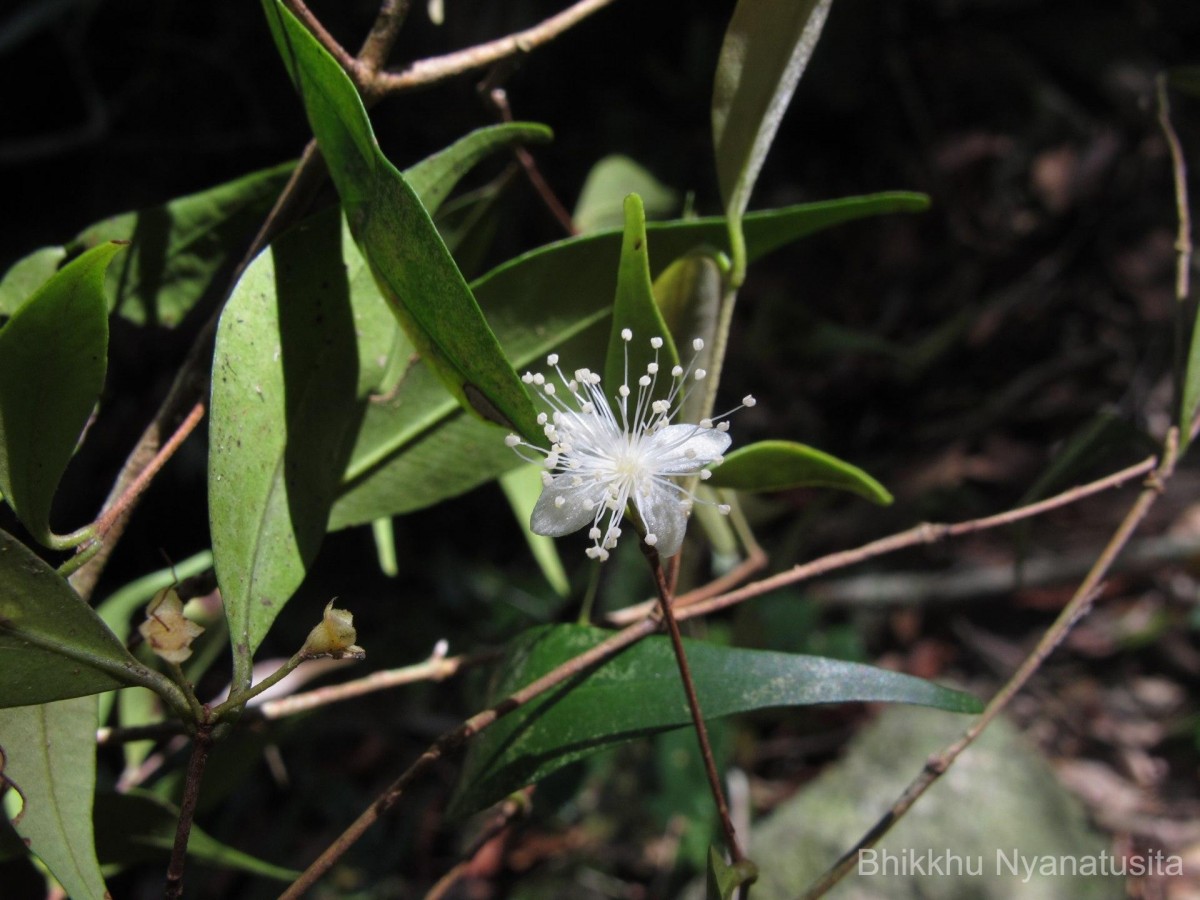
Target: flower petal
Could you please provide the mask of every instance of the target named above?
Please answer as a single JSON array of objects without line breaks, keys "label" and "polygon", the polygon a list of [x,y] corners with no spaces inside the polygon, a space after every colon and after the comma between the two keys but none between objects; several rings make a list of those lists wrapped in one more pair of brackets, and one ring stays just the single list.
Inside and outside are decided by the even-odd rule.
[{"label": "flower petal", "polygon": [[703,428],[697,425],[679,424],[664,427],[649,438],[646,453],[654,458],[653,469],[657,475],[686,475],[696,473],[722,455],[732,441],[728,433],[712,428]]},{"label": "flower petal", "polygon": [[648,532],[657,536],[656,549],[663,558],[675,555],[681,547],[687,524],[687,514],[685,505],[680,493],[667,482],[660,479],[645,479],[637,484],[633,500],[638,513]]},{"label": "flower petal", "polygon": [[[604,502],[605,490],[603,483],[593,480],[586,480],[580,485],[573,485],[574,474],[558,474],[543,490],[531,514],[530,527],[533,532],[544,536],[559,537],[572,533],[594,521],[597,504]],[[555,500],[560,497],[564,500],[559,506]]]}]

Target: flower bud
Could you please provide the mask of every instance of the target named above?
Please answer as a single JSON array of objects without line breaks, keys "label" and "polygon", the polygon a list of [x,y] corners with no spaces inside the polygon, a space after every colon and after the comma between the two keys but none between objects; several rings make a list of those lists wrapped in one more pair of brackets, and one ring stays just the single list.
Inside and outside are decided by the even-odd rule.
[{"label": "flower bud", "polygon": [[312,629],[301,651],[301,655],[306,658],[329,657],[340,659],[347,656],[360,659],[365,657],[365,651],[354,643],[357,636],[353,624],[353,614],[348,610],[334,608],[332,599],[325,609],[322,622]]},{"label": "flower bud", "polygon": [[146,608],[146,619],[139,627],[139,632],[156,655],[169,662],[182,663],[192,655],[191,643],[204,631],[203,627],[187,619],[183,613],[183,605],[177,591],[172,587],[158,591]]}]

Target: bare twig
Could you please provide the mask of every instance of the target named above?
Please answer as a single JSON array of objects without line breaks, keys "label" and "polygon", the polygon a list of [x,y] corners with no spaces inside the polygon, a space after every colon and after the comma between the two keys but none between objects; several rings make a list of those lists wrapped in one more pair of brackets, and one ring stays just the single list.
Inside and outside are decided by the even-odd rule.
[{"label": "bare twig", "polygon": [[1017,671],[992,699],[982,714],[958,740],[930,758],[922,771],[888,810],[854,847],[839,859],[804,895],[805,900],[813,900],[822,896],[854,868],[860,852],[878,842],[921,796],[975,740],[1024,686],[1045,660],[1061,643],[1074,625],[1085,615],[1101,587],[1102,581],[1120,552],[1161,494],[1174,469],[1179,434],[1173,428],[1168,436],[1161,461],[1147,479],[1143,489],[1088,574],[1078,587],[1072,598]]},{"label": "bare twig", "polygon": [[198,729],[193,741],[192,751],[186,774],[178,823],[167,874],[164,895],[167,900],[178,900],[182,895],[186,853],[199,795],[199,790],[212,741],[210,725],[204,724]]},{"label": "bare twig", "polygon": [[383,72],[376,80],[376,89],[383,93],[395,93],[427,86],[458,75],[488,67],[508,57],[529,52],[559,36],[592,14],[611,4],[615,0],[580,0],[572,6],[528,29],[502,38],[442,56],[416,61],[398,72]]},{"label": "bare twig", "polygon": [[[570,660],[489,709],[480,712],[438,739],[369,806],[304,872],[281,896],[279,900],[293,900],[312,887],[367,829],[398,802],[411,783],[429,767],[508,714],[565,681],[583,673],[658,630],[659,619],[648,616],[618,632],[581,655]],[[781,587],[901,549],[1009,524],[1122,484],[1154,469],[1157,460],[1153,457],[1114,474],[1032,505],[989,517],[951,525],[923,525],[853,550],[835,553],[723,595],[676,610],[676,619],[682,621],[723,609]]]},{"label": "bare twig", "polygon": [[658,553],[655,548],[642,541],[638,542],[650,565],[658,594],[659,610],[662,618],[666,623],[692,719],[711,794],[716,805],[726,844],[733,862],[738,863],[745,859],[730,816],[729,809],[711,747],[706,726],[677,621],[673,612],[671,590]]},{"label": "bare twig", "polygon": [[1190,269],[1193,250],[1190,213],[1187,197],[1187,170],[1181,143],[1171,121],[1166,76],[1160,73],[1157,80],[1158,119],[1166,140],[1171,158],[1178,228],[1175,247],[1177,254],[1175,296],[1179,302],[1186,300],[1190,293]]},{"label": "bare twig", "polygon": [[458,881],[469,873],[476,857],[490,844],[505,833],[514,821],[528,813],[534,786],[528,786],[502,802],[491,819],[471,843],[463,855],[463,860],[450,869],[430,890],[425,896],[424,900],[443,900]]},{"label": "bare twig", "polygon": [[451,677],[464,668],[496,659],[499,653],[490,653],[447,657],[436,653],[421,663],[395,669],[380,671],[353,681],[324,687],[263,703],[256,710],[265,719],[277,719],[370,693],[420,681],[441,681]]},{"label": "bare twig", "polygon": [[361,90],[364,71],[358,60],[347,51],[341,45],[325,28],[323,24],[308,8],[303,0],[282,0],[288,9],[295,15],[339,64]]}]

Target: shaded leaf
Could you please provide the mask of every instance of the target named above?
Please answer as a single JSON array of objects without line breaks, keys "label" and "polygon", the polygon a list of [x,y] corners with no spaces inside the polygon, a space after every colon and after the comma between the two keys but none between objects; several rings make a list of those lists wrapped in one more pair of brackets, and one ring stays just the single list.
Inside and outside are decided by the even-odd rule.
[{"label": "shaded leaf", "polygon": [[[678,343],[686,343],[695,338],[702,338],[708,348],[696,357],[696,365],[711,368],[710,356],[717,331],[717,321],[724,285],[724,271],[713,251],[701,248],[689,252],[672,263],[656,279],[653,286],[654,296],[665,322]],[[712,413],[713,392],[717,384],[710,379],[703,389],[689,392],[681,405],[677,421],[696,422]]]},{"label": "shaded leaf", "polygon": [[[319,548],[363,405],[359,402],[358,321],[342,252],[342,226],[337,215],[324,215],[301,224],[278,239],[248,267],[223,311],[217,332],[212,379],[209,469],[209,508],[214,560],[235,655],[248,675],[248,661],[280,609],[294,593]],[[368,317],[379,308],[360,312]]]},{"label": "shaded leaf", "polygon": [[[330,523],[331,529],[366,523],[380,517],[414,511],[483,484],[520,464],[497,430],[461,414],[422,360],[416,362],[368,408]],[[587,332],[592,359],[603,355],[607,333],[606,322],[616,289],[621,236],[620,230],[563,240],[523,255],[494,269],[472,285],[508,356],[518,368],[533,365],[551,351],[567,351],[567,343]],[[755,259],[799,238],[843,222],[889,212],[915,212],[927,208],[927,198],[919,194],[886,193],[797,206],[746,216],[747,254]],[[727,232],[723,218],[648,224],[650,274],[657,276],[673,261],[697,246],[727,247]]]},{"label": "shaded leaf", "polygon": [[[637,381],[646,371],[646,365],[658,359],[664,372],[668,372],[680,361],[674,339],[664,320],[655,298],[651,280],[645,215],[641,197],[631,193],[624,201],[625,222],[617,273],[617,283],[605,366],[604,385],[613,403],[619,403],[615,393],[619,385],[629,385],[635,398],[639,395]],[[663,376],[653,384],[652,399],[661,399],[671,391],[672,379]],[[665,344],[657,353],[650,345],[650,339],[661,336]],[[621,333],[626,329],[632,332],[632,340],[625,341]]]},{"label": "shaded leaf", "polygon": [[621,228],[624,222],[624,198],[631,193],[637,193],[642,199],[647,217],[651,219],[664,219],[678,208],[679,196],[677,192],[659,182],[654,176],[632,159],[623,155],[609,155],[598,161],[588,173],[573,212],[573,222],[580,233],[589,233],[611,228]]},{"label": "shaded leaf", "polygon": [[739,0],[723,41],[715,79],[712,106],[713,133],[718,179],[727,214],[733,220],[740,219],[790,99],[815,47],[832,0]]},{"label": "shaded leaf", "polygon": [[445,149],[406,169],[403,173],[403,178],[431,216],[438,210],[460,179],[484,159],[506,145],[545,142],[552,139],[552,131],[542,124],[521,122],[496,125],[478,129],[464,136]]},{"label": "shaded leaf", "polygon": [[37,278],[34,288],[54,274],[63,259],[72,258],[86,250],[110,240],[128,240],[129,250],[107,273],[106,288],[111,311],[134,323],[175,327],[196,304],[224,292],[228,274],[243,254],[293,170],[295,163],[289,162],[153,207],[114,216],[89,226],[66,245],[39,249],[16,264],[0,282],[0,315],[12,313],[28,296],[29,279]]},{"label": "shaded leaf", "polygon": [[107,363],[108,325],[103,287],[105,269],[122,246],[107,242],[80,257],[56,274],[0,328],[0,492],[32,535],[43,544],[53,544],[49,523],[50,503],[103,386]]},{"label": "shaded leaf", "polygon": [[509,425],[533,440],[542,440],[533,405],[487,324],[471,292],[412,187],[378,149],[359,95],[339,65],[278,0],[263,0],[278,47],[303,100],[314,133],[325,156],[351,228],[397,318],[421,354],[463,406],[487,420]]},{"label": "shaded leaf", "polygon": [[[598,750],[642,736],[690,724],[691,720],[671,646],[664,636],[645,640],[502,718],[471,743],[453,810],[455,814],[467,814]],[[695,641],[684,641],[698,695],[708,719],[760,709],[853,701],[898,702],[928,705],[955,712],[976,712],[982,707],[974,697],[923,680],[866,665],[816,657],[722,647]],[[583,625],[537,627],[516,638],[500,666],[488,701],[491,705],[608,637],[612,633]]]},{"label": "shaded leaf", "polygon": [[534,533],[529,527],[531,515],[543,488],[541,477],[544,467],[534,464],[523,464],[500,476],[499,483],[507,498],[532,554],[549,584],[560,597],[568,596],[570,589],[569,581],[554,540],[546,536]]},{"label": "shaded leaf", "polygon": [[22,706],[97,693],[144,681],[139,675],[146,672],[89,606],[75,594],[66,581],[13,537],[0,530],[0,707]]},{"label": "shaded leaf", "polygon": [[[124,794],[102,791],[96,797],[94,816],[96,827],[96,852],[102,864],[123,866],[168,859],[172,850],[179,813],[178,808],[146,793],[137,791]],[[189,835],[188,856],[191,860],[230,870],[235,870],[287,882],[295,880],[300,872],[271,864],[217,841],[194,824]]]},{"label": "shaded leaf", "polygon": [[893,497],[883,486],[863,470],[807,445],[788,441],[769,440],[742,447],[728,454],[724,463],[713,469],[706,486],[713,488],[727,488],[748,491],[776,491],[802,487],[824,487],[850,491],[881,505],[891,504]]},{"label": "shaded leaf", "polygon": [[65,889],[68,896],[80,900],[109,898],[94,850],[92,812],[95,777],[96,699],[81,697],[51,703],[0,710],[0,742],[3,746],[4,778],[16,786],[23,804],[20,815],[12,820],[17,832]]}]

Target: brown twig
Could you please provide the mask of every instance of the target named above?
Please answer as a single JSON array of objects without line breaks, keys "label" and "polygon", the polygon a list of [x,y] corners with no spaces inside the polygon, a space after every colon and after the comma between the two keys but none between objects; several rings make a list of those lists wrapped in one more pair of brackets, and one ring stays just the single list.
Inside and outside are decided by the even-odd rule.
[{"label": "brown twig", "polygon": [[851,850],[842,856],[804,895],[804,900],[813,900],[822,896],[852,870],[861,851],[876,844],[926,791],[975,740],[1024,686],[1047,658],[1061,643],[1072,628],[1086,613],[1100,589],[1102,581],[1120,552],[1161,494],[1174,469],[1178,444],[1178,432],[1173,428],[1168,435],[1161,461],[1147,479],[1144,487],[1093,566],[1061,613],[1020,667],[989,703],[982,714],[958,740],[930,758],[921,772],[889,809]]},{"label": "brown twig", "polygon": [[314,885],[343,854],[361,837],[363,833],[400,800],[410,783],[436,762],[457,749],[499,719],[567,680],[581,674],[657,630],[658,621],[647,619],[617,633],[514,693],[491,708],[481,711],[438,739],[375,800],[280,896],[280,900],[294,900]]},{"label": "brown twig", "polygon": [[[503,717],[556,686],[598,664],[658,630],[658,619],[648,616],[618,632],[581,655],[570,660],[489,709],[480,712],[437,740],[366,809],[279,898],[293,900],[310,888],[358,840],[367,829],[398,802],[410,784],[429,767]],[[780,587],[895,551],[1009,524],[1120,485],[1154,469],[1157,459],[1152,458],[1086,485],[1074,488],[1041,502],[993,516],[951,525],[923,525],[853,550],[834,553],[734,591],[676,610],[675,618],[680,621],[710,614]]]},{"label": "brown twig", "polygon": [[277,719],[374,692],[421,681],[441,681],[451,677],[464,668],[497,659],[498,652],[451,657],[435,654],[421,663],[396,669],[380,671],[350,682],[328,686],[262,703],[257,709],[248,711],[248,715],[258,714],[267,719]]},{"label": "brown twig", "polygon": [[442,876],[425,896],[424,900],[443,900],[458,881],[469,872],[477,856],[493,841],[503,835],[516,819],[528,813],[534,786],[529,786],[502,802],[488,823],[473,840],[463,855],[463,859]]},{"label": "brown twig", "polygon": [[1187,197],[1187,170],[1182,146],[1171,121],[1169,99],[1165,74],[1159,74],[1157,81],[1158,120],[1165,137],[1171,158],[1178,229],[1175,246],[1177,255],[1175,295],[1178,302],[1186,301],[1190,293],[1190,272],[1193,249],[1190,212]]},{"label": "brown twig", "polygon": [[[542,174],[532,154],[526,147],[520,144],[514,144],[510,150],[521,167],[527,179],[546,207],[567,235],[571,236],[579,233],[571,214],[560,200]],[[503,87],[493,86],[489,77],[480,87],[480,93],[497,114],[502,122],[511,123],[513,119],[506,92]]]},{"label": "brown twig", "polygon": [[527,53],[559,36],[589,16],[611,4],[615,0],[580,0],[570,7],[530,28],[492,41],[445,55],[414,62],[398,72],[382,72],[376,80],[376,88],[382,93],[395,93],[427,86],[452,77],[485,68],[514,55]]},{"label": "brown twig", "polygon": [[200,786],[212,741],[210,726],[205,723],[197,729],[186,774],[177,828],[167,873],[164,895],[167,900],[178,900],[182,895],[187,846],[198,800]]},{"label": "brown twig", "polygon": [[726,844],[733,862],[738,863],[745,859],[729,812],[729,808],[717,769],[706,726],[677,621],[673,612],[671,590],[658,553],[655,548],[639,540],[639,544],[651,568],[658,593],[659,610],[668,630],[694,727],[711,794],[716,805]]}]

